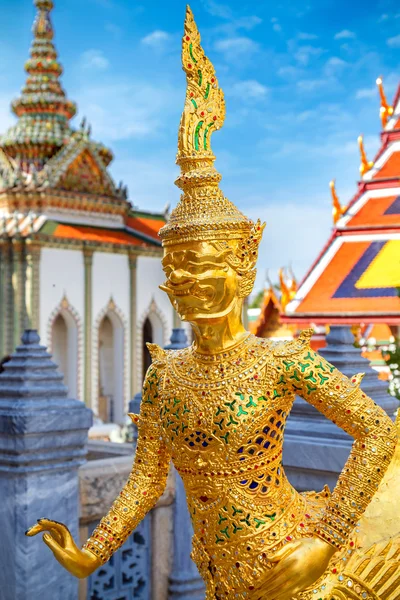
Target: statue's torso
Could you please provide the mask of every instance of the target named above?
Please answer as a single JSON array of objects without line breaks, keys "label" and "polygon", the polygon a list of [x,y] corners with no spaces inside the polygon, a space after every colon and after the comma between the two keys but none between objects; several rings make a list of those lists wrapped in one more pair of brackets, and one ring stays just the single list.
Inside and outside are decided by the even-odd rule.
[{"label": "statue's torso", "polygon": [[[325,502],[324,494],[306,497],[297,493],[287,480],[282,467],[282,451],[284,427],[294,400],[293,386],[285,372],[285,356],[279,356],[279,352],[271,341],[250,337],[232,350],[218,356],[200,356],[190,348],[168,354],[165,367],[164,382],[160,400],[160,418],[165,441],[172,455],[173,461],[185,484],[195,533],[194,546],[194,557],[201,570],[207,570],[210,556],[215,570],[213,574],[217,587],[228,577],[235,580],[237,588],[247,589],[249,583],[254,582],[254,570],[265,571],[265,553],[311,531]],[[240,557],[247,556],[244,563]]]}]

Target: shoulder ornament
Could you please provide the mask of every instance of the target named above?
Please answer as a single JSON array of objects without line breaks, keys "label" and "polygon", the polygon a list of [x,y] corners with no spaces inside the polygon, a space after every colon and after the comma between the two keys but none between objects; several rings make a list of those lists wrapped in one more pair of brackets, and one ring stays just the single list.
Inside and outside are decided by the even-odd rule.
[{"label": "shoulder ornament", "polygon": [[162,348],[156,344],[154,343],[146,343],[146,345],[150,353],[152,360],[153,363],[158,362],[165,362],[167,354],[167,351]]},{"label": "shoulder ornament", "polygon": [[309,347],[311,338],[314,332],[315,331],[311,328],[301,331],[297,339],[289,341],[278,342],[272,351],[274,356],[286,356],[298,353]]}]

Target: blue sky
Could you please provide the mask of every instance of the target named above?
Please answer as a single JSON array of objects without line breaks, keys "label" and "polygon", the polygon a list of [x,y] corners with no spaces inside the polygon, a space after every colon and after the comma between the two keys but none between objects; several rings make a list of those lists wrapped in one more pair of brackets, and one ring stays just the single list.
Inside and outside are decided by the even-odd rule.
[{"label": "blue sky", "polygon": [[[300,278],[321,249],[331,230],[330,178],[336,177],[339,196],[345,203],[355,191],[359,164],[357,136],[363,132],[368,156],[372,158],[379,145],[379,101],[374,80],[382,74],[390,101],[400,79],[400,7],[395,0],[301,0],[289,2],[193,0],[191,6],[202,35],[204,49],[215,65],[220,83],[226,94],[227,116],[224,127],[212,137],[224,193],[248,215],[268,222],[260,250],[258,287],[262,286],[267,267],[273,279],[279,266],[290,264]],[[64,70],[63,83],[69,97],[78,103],[78,123],[84,114],[92,125],[93,137],[111,147],[115,155],[111,174],[128,185],[132,202],[139,207],[155,211],[177,202],[179,193],[173,182],[177,172],[175,161],[177,130],[184,99],[185,81],[180,62],[180,41],[186,4],[178,0],[83,0],[56,0],[52,18],[56,33],[55,41]],[[34,8],[30,0],[1,0],[0,22],[4,23],[0,44],[0,132],[13,122],[8,106],[24,82],[23,64],[28,56]]]}]

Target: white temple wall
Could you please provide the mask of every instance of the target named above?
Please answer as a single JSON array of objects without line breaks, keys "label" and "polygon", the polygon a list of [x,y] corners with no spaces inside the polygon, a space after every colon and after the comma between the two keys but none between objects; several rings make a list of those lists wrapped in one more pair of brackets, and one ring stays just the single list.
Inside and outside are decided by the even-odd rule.
[{"label": "white temple wall", "polygon": [[[39,332],[42,343],[48,346],[49,350],[53,352],[53,337],[56,343],[61,343],[54,328],[56,324],[57,315],[61,315],[65,321],[67,327],[68,367],[69,374],[74,383],[66,381],[72,396],[83,399],[83,367],[84,363],[83,350],[84,296],[84,267],[83,256],[80,251],[44,247],[41,251],[39,293],[40,303]],[[54,349],[56,355],[60,353],[60,348]]]},{"label": "white temple wall", "polygon": [[161,258],[142,257],[138,257],[137,264],[137,288],[138,292],[137,305],[137,313],[138,325],[146,313],[148,313],[153,301],[157,307],[161,314],[161,318],[164,322],[164,344],[169,340],[173,324],[173,310],[169,300],[165,292],[161,291],[158,286],[166,280],[161,265]]}]

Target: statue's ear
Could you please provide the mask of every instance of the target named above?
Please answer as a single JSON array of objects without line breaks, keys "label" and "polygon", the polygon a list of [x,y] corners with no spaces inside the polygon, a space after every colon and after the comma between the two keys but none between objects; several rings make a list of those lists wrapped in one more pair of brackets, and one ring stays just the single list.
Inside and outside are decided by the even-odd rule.
[{"label": "statue's ear", "polygon": [[248,272],[238,276],[239,280],[239,298],[245,298],[249,296],[253,289],[255,281],[257,271],[258,270],[254,269]]}]

